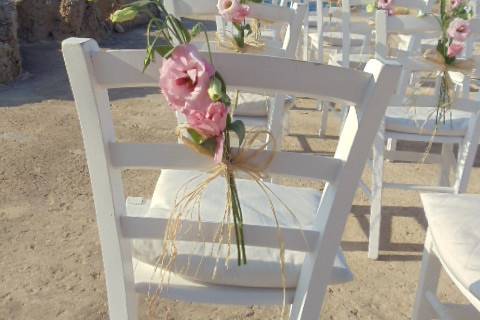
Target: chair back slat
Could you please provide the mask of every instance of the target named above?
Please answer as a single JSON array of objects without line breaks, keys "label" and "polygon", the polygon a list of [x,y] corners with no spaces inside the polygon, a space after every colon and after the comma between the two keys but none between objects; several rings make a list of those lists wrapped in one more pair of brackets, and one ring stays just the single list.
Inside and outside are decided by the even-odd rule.
[{"label": "chair back slat", "polygon": [[172,14],[176,15],[178,17],[191,17],[210,16],[218,14],[217,1],[213,0],[196,0],[192,1],[174,0],[164,0],[164,5],[166,10]]},{"label": "chair back slat", "polygon": [[[318,238],[319,234],[317,230],[310,230],[290,228],[283,226],[278,228],[270,226],[244,224],[245,244],[249,246],[275,248],[279,248],[281,245],[278,240],[278,235],[281,231],[284,242],[284,249],[306,252],[311,250]],[[166,218],[153,218],[147,217],[143,218],[137,217],[124,216],[120,218],[123,237],[131,239],[163,239],[164,233],[170,220]],[[198,221],[192,220],[185,220],[178,232],[176,240],[179,241],[198,242],[199,236],[207,242],[212,242],[218,235],[220,225],[218,223],[203,221],[200,235],[195,232],[188,231],[198,229]],[[223,232],[227,237],[228,233],[228,226],[224,226]],[[152,208],[149,214],[155,214],[159,209]]]},{"label": "chair back slat", "polygon": [[[230,87],[271,92],[282,90],[299,96],[320,97],[344,103],[357,105],[362,101],[366,89],[370,84],[371,76],[364,72],[348,70],[340,70],[336,67],[274,57],[258,56],[246,54],[213,53],[213,59],[215,67],[223,76]],[[93,69],[98,84],[106,88],[145,87],[158,86],[159,71],[162,61],[160,57],[143,73],[144,50],[111,50],[97,52],[92,55]],[[338,85],[338,83],[348,84],[348,91]],[[337,78],[339,82],[331,82],[332,77]],[[238,72],[238,65],[242,65],[242,71]],[[205,58],[209,57],[205,52]],[[259,73],[258,70],[265,70]],[[320,73],[322,77],[318,77]]]},{"label": "chair back slat", "polygon": [[[283,23],[287,23],[287,30],[285,38],[281,49],[285,50],[285,56],[290,57],[294,57],[304,16],[307,10],[307,6],[295,3],[291,7],[285,7],[253,3],[249,3],[250,11],[249,17],[258,19],[265,22]],[[167,11],[179,17],[218,16],[217,1],[213,0],[165,0],[165,7]],[[217,31],[225,30],[225,22],[221,18],[217,20]]]},{"label": "chair back slat", "polygon": [[[142,144],[110,143],[109,147],[110,153],[110,160],[113,167],[124,169],[166,169],[189,170],[197,169],[200,170],[208,170],[215,166],[215,163],[207,157],[198,154],[184,145],[178,144]],[[275,152],[272,157],[273,151],[264,151],[258,153],[250,162],[259,166],[272,160],[265,172],[269,174],[301,177],[327,181],[333,181],[342,166],[342,161],[331,157],[325,157],[316,155],[286,152]],[[245,154],[252,154],[253,150],[244,149]]]}]

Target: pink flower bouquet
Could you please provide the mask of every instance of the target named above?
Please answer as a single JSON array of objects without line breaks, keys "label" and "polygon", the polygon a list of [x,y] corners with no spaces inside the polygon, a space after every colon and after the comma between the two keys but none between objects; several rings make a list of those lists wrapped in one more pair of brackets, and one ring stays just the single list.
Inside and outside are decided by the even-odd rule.
[{"label": "pink flower bouquet", "polygon": [[[155,54],[159,54],[164,59],[160,71],[159,85],[171,109],[176,112],[183,115],[187,123],[181,127],[182,131],[180,136],[185,143],[201,153],[211,156],[218,165],[219,171],[227,178],[228,198],[228,204],[226,210],[229,210],[233,219],[237,246],[238,264],[246,264],[245,242],[243,232],[243,217],[233,171],[229,167],[235,159],[231,147],[231,133],[236,134],[241,148],[245,135],[245,127],[242,121],[233,121],[231,111],[231,99],[227,94],[226,85],[222,77],[215,69],[210,52],[209,59],[200,54],[196,47],[189,42],[203,30],[208,43],[208,37],[202,24],[198,24],[188,31],[179,20],[166,11],[161,0],[140,0],[114,13],[111,21],[124,21],[134,18],[137,13],[143,10],[148,10],[148,5],[155,5],[163,15],[163,19],[153,17],[148,25],[147,50],[147,55],[145,59],[145,69],[155,58]],[[231,21],[239,31],[238,41],[243,42],[245,30],[250,30],[244,19],[249,15],[249,7],[239,0],[219,0],[218,5],[219,12],[227,21]],[[160,35],[166,43],[159,45]]]},{"label": "pink flower bouquet", "polygon": [[438,40],[435,52],[426,52],[425,56],[429,60],[442,64],[442,80],[440,90],[436,119],[438,125],[439,120],[445,123],[446,115],[451,106],[451,97],[450,93],[452,85],[448,70],[451,67],[455,67],[457,59],[462,53],[465,47],[464,43],[467,39],[471,32],[468,20],[471,18],[471,11],[464,0],[451,0],[449,8],[446,0],[441,0],[440,5],[440,14],[439,21],[442,33],[442,37]]}]

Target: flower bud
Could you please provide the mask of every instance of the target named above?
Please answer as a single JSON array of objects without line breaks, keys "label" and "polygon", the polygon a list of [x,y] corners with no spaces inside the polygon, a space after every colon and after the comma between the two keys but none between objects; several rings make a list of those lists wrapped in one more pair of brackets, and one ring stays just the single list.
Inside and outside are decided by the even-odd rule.
[{"label": "flower bud", "polygon": [[110,17],[111,21],[114,23],[118,23],[127,22],[132,20],[137,16],[138,12],[137,10],[132,7],[128,7],[118,10],[116,10]]},{"label": "flower bud", "polygon": [[370,4],[367,4],[366,8],[366,12],[369,13],[373,13],[375,10],[375,5],[372,3],[368,3]]},{"label": "flower bud", "polygon": [[209,96],[212,101],[215,102],[220,101],[224,94],[223,89],[223,85],[220,79],[216,77],[214,77],[210,84],[208,91]]}]

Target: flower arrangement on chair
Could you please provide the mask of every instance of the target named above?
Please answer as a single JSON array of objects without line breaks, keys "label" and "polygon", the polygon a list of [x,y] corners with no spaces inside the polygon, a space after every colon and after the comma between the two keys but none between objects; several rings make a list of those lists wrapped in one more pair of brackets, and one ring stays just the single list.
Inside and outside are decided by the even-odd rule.
[{"label": "flower arrangement on chair", "polygon": [[452,95],[453,83],[449,75],[449,71],[460,72],[467,76],[471,73],[473,66],[473,60],[458,59],[465,47],[465,42],[470,34],[470,28],[468,20],[471,18],[471,10],[465,2],[465,0],[452,0],[447,8],[447,0],[440,0],[440,15],[436,16],[441,28],[441,36],[435,49],[429,49],[424,53],[424,57],[430,62],[434,63],[439,69],[442,77],[441,81],[436,114],[436,123],[442,122],[445,123],[447,113],[450,109],[452,104]]},{"label": "flower arrangement on chair", "polygon": [[[163,20],[152,15],[147,28],[147,45],[144,69],[155,59],[155,54],[159,54],[164,60],[160,69],[159,86],[171,109],[185,117],[186,123],[178,126],[177,135],[184,144],[198,153],[213,158],[216,166],[207,172],[209,176],[192,191],[180,190],[177,195],[180,200],[176,202],[170,219],[170,223],[165,232],[164,250],[174,256],[174,241],[180,218],[187,212],[199,209],[202,195],[209,183],[218,177],[226,178],[226,204],[224,222],[229,225],[229,240],[231,237],[231,223],[233,219],[233,232],[235,236],[237,249],[237,260],[239,265],[247,264],[243,226],[242,210],[235,180],[235,171],[240,171],[254,180],[271,203],[270,196],[277,197],[262,181],[264,171],[273,158],[273,153],[265,159],[257,159],[256,164],[251,163],[258,154],[255,150],[247,150],[261,133],[269,138],[258,150],[276,142],[268,131],[254,133],[252,138],[246,139],[245,126],[241,120],[232,120],[232,112],[235,107],[227,93],[227,86],[220,73],[215,69],[206,31],[201,23],[195,25],[191,30],[187,30],[179,19],[167,12],[161,0],[139,0],[113,13],[111,21],[120,22],[131,20],[141,11],[149,11],[148,7],[153,5],[163,14]],[[218,7],[223,16],[231,20],[240,32],[238,41],[243,42],[244,31],[250,29],[243,22],[249,11],[248,6],[237,0],[219,0]],[[203,56],[191,42],[193,38],[203,31],[205,35],[208,48],[208,59]],[[234,144],[233,133],[238,139],[238,148],[234,150],[232,145]],[[275,217],[275,207],[271,212]],[[165,42],[160,45],[161,37]],[[222,242],[218,238],[216,242]]]}]

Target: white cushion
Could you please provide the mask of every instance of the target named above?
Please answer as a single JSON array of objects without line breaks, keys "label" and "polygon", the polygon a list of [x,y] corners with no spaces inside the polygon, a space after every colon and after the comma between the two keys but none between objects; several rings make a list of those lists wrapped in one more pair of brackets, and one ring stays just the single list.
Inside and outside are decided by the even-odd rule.
[{"label": "white cushion", "polygon": [[[268,115],[268,111],[270,103],[270,97],[261,94],[245,92],[240,92],[238,99],[238,104],[234,114],[240,116],[266,117]],[[236,92],[229,92],[229,96],[234,100],[236,96]]]},{"label": "white cushion", "polygon": [[422,199],[431,234],[438,254],[446,265],[445,267],[457,278],[459,282],[475,296],[480,300],[480,196],[476,195],[428,194],[422,194]]},{"label": "white cushion", "polygon": [[[435,108],[430,108],[420,107],[416,108],[402,107],[388,107],[386,112],[385,123],[385,128],[390,131],[417,134],[432,135],[436,125],[436,119]],[[463,136],[467,131],[469,119],[471,114],[467,112],[458,110],[451,110],[451,122],[450,119],[450,113],[447,113],[446,124],[439,123],[437,130],[436,135],[449,136]]]},{"label": "white cushion", "polygon": [[[218,263],[215,262],[217,255],[211,256],[212,244],[179,242],[175,269],[180,269],[190,261],[190,268],[180,275],[191,280],[216,284],[254,287],[277,288],[281,287],[281,279],[279,250],[274,249],[248,246],[246,251],[248,264],[238,268],[236,258],[236,246],[233,242],[228,270],[225,264],[225,245],[220,255]],[[312,189],[288,187],[274,184],[268,184],[274,193],[281,198],[295,214],[302,228],[313,228],[313,222],[322,193]],[[185,182],[201,173],[194,171],[163,170],[158,181],[152,198],[151,207],[163,209],[147,212],[147,216],[156,216],[169,217],[171,208],[178,190]],[[265,196],[253,181],[242,179],[236,179],[241,202],[242,211],[245,223],[261,225],[275,225],[271,210]],[[224,214],[225,200],[225,183],[224,178],[219,178],[210,183],[201,203],[201,221],[220,222]],[[156,240],[134,240],[134,253],[136,258],[152,265],[162,253],[162,241]],[[295,251],[285,251],[286,283],[289,288],[296,286],[304,257],[304,253]],[[339,249],[332,273],[332,283],[338,283],[350,281],[352,276]],[[273,198],[280,225],[294,227],[300,227],[288,211]],[[212,279],[213,269],[217,267],[216,275]]]}]

